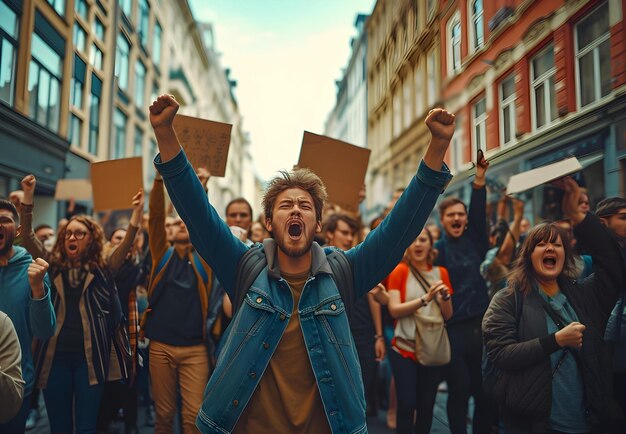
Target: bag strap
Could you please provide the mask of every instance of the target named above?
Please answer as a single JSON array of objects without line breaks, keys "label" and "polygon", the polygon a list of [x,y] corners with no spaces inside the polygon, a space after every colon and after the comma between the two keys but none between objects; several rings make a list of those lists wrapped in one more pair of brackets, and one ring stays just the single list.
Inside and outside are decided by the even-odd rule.
[{"label": "bag strap", "polygon": [[326,256],[332,271],[332,276],[339,291],[340,295],[345,307],[345,311],[349,321],[351,321],[352,310],[355,303],[354,282],[351,264],[344,252],[339,249],[333,249],[330,253],[326,252]]},{"label": "bag strap", "polygon": [[425,292],[428,293],[428,290],[431,286],[425,277],[411,264],[409,264],[409,267],[412,273],[417,280],[424,289]]},{"label": "bag strap", "polygon": [[169,260],[173,254],[174,248],[173,246],[168,247],[168,248],[163,256],[159,262],[157,266],[154,274],[155,276],[159,274],[159,273],[163,268]]},{"label": "bag strap", "polygon": [[205,270],[199,255],[195,249],[192,253],[195,266],[202,279],[206,286],[207,283],[208,285],[208,276]]}]

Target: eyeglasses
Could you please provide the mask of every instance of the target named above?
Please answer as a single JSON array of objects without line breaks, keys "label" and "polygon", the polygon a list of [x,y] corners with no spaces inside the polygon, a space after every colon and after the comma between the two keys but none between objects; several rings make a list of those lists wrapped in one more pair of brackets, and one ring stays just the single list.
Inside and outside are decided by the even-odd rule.
[{"label": "eyeglasses", "polygon": [[88,232],[83,231],[79,231],[73,232],[69,230],[65,232],[65,239],[68,240],[73,236],[74,236],[76,240],[80,240],[84,239],[87,233]]}]

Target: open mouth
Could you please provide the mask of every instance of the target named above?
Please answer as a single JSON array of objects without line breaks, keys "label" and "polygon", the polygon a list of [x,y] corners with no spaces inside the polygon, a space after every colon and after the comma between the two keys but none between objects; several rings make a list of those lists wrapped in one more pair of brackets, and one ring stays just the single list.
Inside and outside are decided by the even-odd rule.
[{"label": "open mouth", "polygon": [[77,252],[78,248],[79,247],[75,244],[70,244],[68,247],[69,252],[73,253]]},{"label": "open mouth", "polygon": [[556,264],[556,257],[550,256],[548,256],[543,258],[542,263],[548,268],[553,268]]},{"label": "open mouth", "polygon": [[288,233],[291,238],[298,238],[302,235],[303,229],[302,223],[298,221],[290,221],[288,225]]},{"label": "open mouth", "polygon": [[3,241],[5,237],[4,232],[0,232],[0,241]]},{"label": "open mouth", "polygon": [[452,228],[456,230],[461,229],[462,227],[461,223],[457,222],[453,222],[455,223],[452,223]]}]

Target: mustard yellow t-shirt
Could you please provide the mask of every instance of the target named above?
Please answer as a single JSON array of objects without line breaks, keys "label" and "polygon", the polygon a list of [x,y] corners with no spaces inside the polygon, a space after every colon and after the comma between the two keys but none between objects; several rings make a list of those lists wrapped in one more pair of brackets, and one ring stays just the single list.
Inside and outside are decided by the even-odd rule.
[{"label": "mustard yellow t-shirt", "polygon": [[300,324],[297,306],[309,272],[298,275],[281,274],[283,278],[289,283],[294,301],[293,314],[266,370],[234,430],[236,434],[251,433],[257,434],[292,433],[327,433],[331,432],[307,352]]}]

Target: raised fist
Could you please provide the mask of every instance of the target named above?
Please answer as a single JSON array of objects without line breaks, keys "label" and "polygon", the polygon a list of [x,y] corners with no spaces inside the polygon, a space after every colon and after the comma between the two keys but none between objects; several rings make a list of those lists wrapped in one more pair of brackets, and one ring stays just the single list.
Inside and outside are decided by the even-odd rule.
[{"label": "raised fist", "polygon": [[173,96],[164,94],[158,97],[149,108],[150,114],[150,121],[153,129],[164,127],[171,127],[174,118],[180,106]]}]

